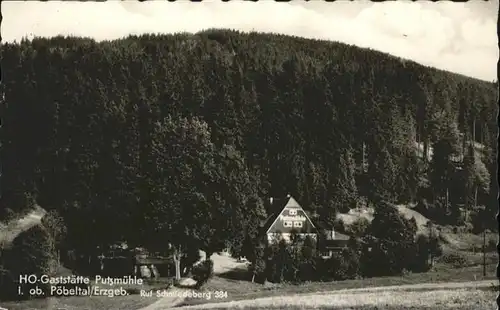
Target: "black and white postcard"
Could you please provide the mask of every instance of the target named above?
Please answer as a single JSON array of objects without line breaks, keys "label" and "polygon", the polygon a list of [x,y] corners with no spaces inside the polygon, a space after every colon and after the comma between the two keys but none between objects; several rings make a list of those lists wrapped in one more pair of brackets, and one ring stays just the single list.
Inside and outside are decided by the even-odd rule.
[{"label": "black and white postcard", "polygon": [[441,2],[417,1],[370,2],[366,1],[176,1],[10,1],[1,3],[0,164],[0,309],[17,310],[307,309],[394,310],[495,309],[500,286],[497,278],[498,208],[497,155],[498,123],[498,1]]}]

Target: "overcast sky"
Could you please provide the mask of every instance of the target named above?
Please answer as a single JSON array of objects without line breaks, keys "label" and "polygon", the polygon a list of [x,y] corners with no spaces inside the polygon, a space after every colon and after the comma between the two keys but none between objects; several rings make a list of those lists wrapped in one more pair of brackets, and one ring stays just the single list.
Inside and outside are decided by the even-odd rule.
[{"label": "overcast sky", "polygon": [[172,3],[166,2],[109,1],[100,3],[84,2],[56,2],[14,1],[2,2],[3,21],[1,27],[2,40],[11,42],[23,37],[65,35],[89,36],[98,40],[119,38],[130,34],[151,33],[194,32],[208,28],[229,28],[247,31],[251,30],[289,34],[306,37],[333,40],[371,48],[416,61],[423,64],[490,81],[497,79],[498,43],[496,29],[498,10],[498,1],[472,0],[466,3],[440,2],[408,2],[404,1],[377,3],[366,1],[339,1],[331,3],[320,1],[280,3],[264,0],[259,2],[235,1],[225,3],[218,1],[205,1],[201,3],[190,3],[186,1]]}]

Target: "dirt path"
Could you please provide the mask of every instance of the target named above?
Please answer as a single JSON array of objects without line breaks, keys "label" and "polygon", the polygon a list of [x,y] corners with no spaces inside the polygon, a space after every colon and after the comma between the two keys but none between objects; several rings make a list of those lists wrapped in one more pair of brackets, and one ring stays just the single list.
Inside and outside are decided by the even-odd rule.
[{"label": "dirt path", "polygon": [[239,262],[234,258],[233,258],[227,253],[222,253],[220,254],[214,253],[211,258],[214,263],[214,274],[218,275],[235,269],[247,267],[247,263],[243,262]]},{"label": "dirt path", "polygon": [[[228,253],[226,252],[222,252],[220,253],[216,253],[212,254],[211,259],[214,264],[214,274],[217,275],[239,268],[243,268],[247,267],[247,262],[239,262]],[[205,260],[206,256],[204,252],[200,250],[200,259],[195,265]]]},{"label": "dirt path", "polygon": [[[492,280],[481,280],[483,281],[461,282],[451,282],[429,283],[410,284],[390,286],[373,287],[350,289],[344,289],[326,292],[325,294],[339,293],[350,292],[348,293],[363,292],[391,291],[406,290],[416,290],[425,289],[429,290],[434,289],[454,289],[477,288],[481,288],[488,287],[492,285],[498,285],[498,281]],[[312,293],[317,295],[322,293]]]},{"label": "dirt path", "polygon": [[[152,310],[169,309],[174,307],[182,303],[185,299],[184,294],[190,293],[194,290],[178,288],[175,287],[168,290],[169,295],[164,297],[163,297],[154,303],[144,308],[138,310]],[[242,263],[233,258],[227,253],[219,253],[221,254],[214,253],[211,258],[214,263],[214,274],[220,274],[232,270],[236,268],[241,268],[247,265],[246,263]],[[192,285],[195,280],[189,279],[183,279],[183,283],[182,281],[181,284],[186,285]],[[205,259],[205,253],[202,251],[199,252],[201,257],[200,262]]]}]

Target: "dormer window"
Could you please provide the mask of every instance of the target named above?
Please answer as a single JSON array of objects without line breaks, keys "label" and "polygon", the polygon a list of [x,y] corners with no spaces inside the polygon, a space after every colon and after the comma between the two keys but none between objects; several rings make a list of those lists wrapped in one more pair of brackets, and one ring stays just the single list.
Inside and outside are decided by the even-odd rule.
[{"label": "dormer window", "polygon": [[302,228],[303,227],[303,223],[299,221],[295,221],[294,223],[294,227],[298,228]]},{"label": "dormer window", "polygon": [[290,216],[294,216],[297,215],[297,210],[289,210],[289,214]]},{"label": "dormer window", "polygon": [[285,221],[284,223],[284,227],[292,227],[292,222],[290,221]]}]

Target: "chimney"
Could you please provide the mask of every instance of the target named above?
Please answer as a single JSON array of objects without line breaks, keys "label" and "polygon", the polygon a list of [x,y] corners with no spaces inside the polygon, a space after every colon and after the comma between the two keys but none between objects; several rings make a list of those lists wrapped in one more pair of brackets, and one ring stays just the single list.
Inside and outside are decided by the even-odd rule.
[{"label": "chimney", "polygon": [[270,197],[269,199],[271,206],[273,202],[273,197]]},{"label": "chimney", "polygon": [[289,194],[287,194],[287,198],[290,198],[292,196]]}]

